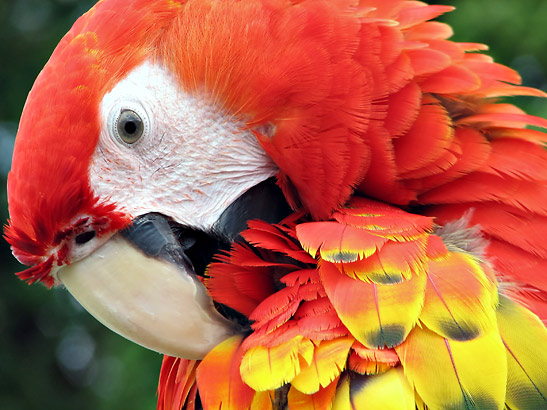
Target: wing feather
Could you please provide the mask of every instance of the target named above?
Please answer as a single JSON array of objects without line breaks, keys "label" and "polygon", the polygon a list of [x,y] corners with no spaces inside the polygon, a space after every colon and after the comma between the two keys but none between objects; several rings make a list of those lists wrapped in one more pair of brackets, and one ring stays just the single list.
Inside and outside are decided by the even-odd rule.
[{"label": "wing feather", "polygon": [[197,382],[200,395],[204,408],[212,409],[235,410],[245,409],[249,408],[252,402],[254,394],[254,390],[244,383],[240,375],[239,366],[242,357],[241,344],[243,340],[243,335],[235,335],[219,344],[212,350],[207,355],[200,364],[197,370]]},{"label": "wing feather", "polygon": [[349,351],[353,343],[354,339],[350,337],[344,337],[320,342],[315,348],[313,358],[311,363],[302,365],[300,372],[291,382],[292,386],[302,393],[309,394],[317,393],[320,389],[328,387],[333,381],[339,377],[341,372],[345,369]]},{"label": "wing feather", "polygon": [[434,260],[429,263],[428,280],[425,293],[425,300],[420,319],[428,328],[445,337],[452,340],[467,340],[472,339],[491,330],[496,322],[495,310],[497,305],[497,293],[496,284],[491,281],[484,272],[480,264],[471,255],[459,252],[450,252],[447,257]]},{"label": "wing feather", "polygon": [[512,409],[534,409],[547,408],[547,378],[546,374],[547,364],[547,329],[537,317],[518,304],[505,297],[501,297],[498,312],[498,318],[499,330],[507,353],[508,371],[506,405]]},{"label": "wing feather", "polygon": [[423,305],[426,275],[415,276],[408,280],[400,283],[388,285],[362,282],[340,272],[334,264],[325,262],[320,265],[320,273],[326,293],[343,323],[357,340],[369,348],[377,348],[390,347],[400,344],[416,324]]},{"label": "wing feather", "polygon": [[395,347],[403,366],[405,375],[415,387],[417,392],[428,408],[435,409],[449,408],[454,409],[502,409],[504,404],[507,376],[507,366],[505,349],[496,329],[484,335],[468,341],[450,341],[425,328],[416,327],[410,334],[403,344]]}]

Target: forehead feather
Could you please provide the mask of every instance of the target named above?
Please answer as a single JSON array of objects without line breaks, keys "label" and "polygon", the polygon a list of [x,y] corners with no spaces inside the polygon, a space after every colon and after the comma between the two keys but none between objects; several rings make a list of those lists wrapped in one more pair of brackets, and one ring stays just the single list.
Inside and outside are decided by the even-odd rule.
[{"label": "forehead feather", "polygon": [[7,236],[14,247],[32,248],[31,243],[39,242],[50,243],[55,233],[65,225],[79,212],[93,206],[96,200],[90,191],[87,172],[90,160],[98,140],[100,130],[99,115],[99,103],[105,93],[110,89],[130,70],[145,59],[150,52],[152,44],[161,33],[163,27],[169,23],[180,5],[176,1],[159,0],[155,1],[145,0],[128,1],[113,0],[99,3],[77,21],[61,41],[37,79],[29,95],[23,111],[16,140],[11,170],[8,181],[8,191],[10,210],[10,225],[7,230]]}]

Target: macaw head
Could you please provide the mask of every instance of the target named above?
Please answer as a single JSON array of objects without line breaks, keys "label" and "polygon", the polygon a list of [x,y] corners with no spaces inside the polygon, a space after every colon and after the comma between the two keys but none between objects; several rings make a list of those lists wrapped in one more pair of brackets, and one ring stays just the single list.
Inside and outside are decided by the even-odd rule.
[{"label": "macaw head", "polygon": [[59,44],[30,93],[21,118],[8,185],[10,220],[5,235],[19,261],[32,267],[18,275],[23,279],[51,286],[61,283],[98,319],[117,332],[153,350],[179,357],[199,358],[234,331],[236,324],[220,314],[199,279],[216,250],[228,247],[251,218],[277,222],[293,207],[303,207],[315,217],[326,217],[337,205],[344,203],[365,172],[368,159],[367,147],[356,137],[366,126],[367,101],[344,98],[344,89],[364,87],[363,78],[355,76],[354,85],[336,75],[341,70],[356,71],[348,57],[358,47],[344,35],[336,45],[314,34],[325,27],[351,33],[360,27],[350,19],[345,27],[335,27],[330,20],[326,1],[304,9],[285,1],[240,3],[237,12],[226,2],[154,0],[118,1],[102,1],[79,20]]}]

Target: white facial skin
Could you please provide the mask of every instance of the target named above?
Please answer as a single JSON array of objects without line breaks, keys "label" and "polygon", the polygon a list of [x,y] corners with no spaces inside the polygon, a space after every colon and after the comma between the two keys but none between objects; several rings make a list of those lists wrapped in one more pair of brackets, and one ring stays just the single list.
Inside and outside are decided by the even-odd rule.
[{"label": "white facial skin", "polygon": [[[225,209],[247,190],[275,174],[278,170],[262,149],[251,131],[241,131],[242,124],[225,115],[206,101],[183,91],[172,74],[166,68],[146,62],[135,69],[104,96],[100,106],[100,113],[103,126],[98,144],[90,166],[90,181],[92,190],[101,197],[115,203],[133,217],[152,212],[158,212],[171,217],[180,224],[207,231],[211,228]],[[146,125],[142,137],[132,145],[125,144],[116,134],[116,124],[120,111],[130,109],[138,113]]]}]

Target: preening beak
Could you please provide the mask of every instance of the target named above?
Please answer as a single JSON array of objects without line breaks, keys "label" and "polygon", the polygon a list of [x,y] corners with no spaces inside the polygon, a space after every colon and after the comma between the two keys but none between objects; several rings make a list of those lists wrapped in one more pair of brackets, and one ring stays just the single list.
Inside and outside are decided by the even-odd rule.
[{"label": "preening beak", "polygon": [[[207,249],[207,241],[188,229],[177,227],[174,232],[169,220],[161,214],[150,213],[137,218],[130,227],[116,234],[103,245],[84,258],[60,269],[57,274],[59,279],[77,300],[97,319],[112,330],[140,345],[168,355],[190,359],[201,359],[215,346],[242,328],[241,324],[227,319],[216,310],[205,288],[196,275],[210,262],[216,248]],[[280,189],[276,186],[275,179],[270,178],[247,191],[224,211],[213,228],[214,235],[227,243],[240,240],[239,233],[247,227],[247,220],[259,219],[276,224],[291,212]]]},{"label": "preening beak", "polygon": [[201,359],[216,345],[233,334],[235,325],[217,312],[204,287],[196,276],[191,265],[165,219],[161,215],[150,214],[141,219],[125,231],[117,234],[87,257],[62,268],[58,271],[58,277],[74,297],[97,319],[112,330],[140,345],[168,355],[190,359]]}]

